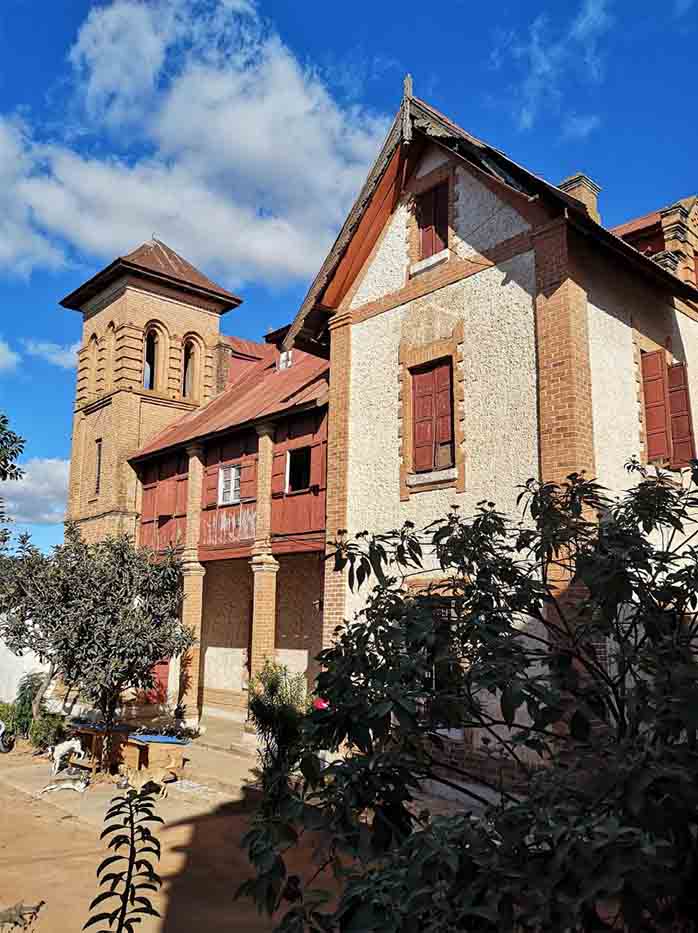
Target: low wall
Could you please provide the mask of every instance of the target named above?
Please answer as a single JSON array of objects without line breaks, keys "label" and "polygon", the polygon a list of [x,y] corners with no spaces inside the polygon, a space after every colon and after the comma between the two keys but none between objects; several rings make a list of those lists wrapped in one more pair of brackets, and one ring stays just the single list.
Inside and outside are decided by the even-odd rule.
[{"label": "low wall", "polygon": [[14,701],[21,678],[26,674],[45,670],[45,665],[41,664],[33,654],[27,654],[20,658],[12,652],[0,641],[0,702],[10,702]]}]

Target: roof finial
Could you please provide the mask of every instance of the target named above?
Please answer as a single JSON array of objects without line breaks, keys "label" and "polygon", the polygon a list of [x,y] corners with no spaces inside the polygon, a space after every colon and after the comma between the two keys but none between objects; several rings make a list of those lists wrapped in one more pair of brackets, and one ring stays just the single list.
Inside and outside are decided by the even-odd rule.
[{"label": "roof finial", "polygon": [[403,98],[401,106],[402,116],[402,138],[405,145],[410,144],[412,137],[411,102],[413,95],[413,83],[411,73],[406,73],[403,84]]}]

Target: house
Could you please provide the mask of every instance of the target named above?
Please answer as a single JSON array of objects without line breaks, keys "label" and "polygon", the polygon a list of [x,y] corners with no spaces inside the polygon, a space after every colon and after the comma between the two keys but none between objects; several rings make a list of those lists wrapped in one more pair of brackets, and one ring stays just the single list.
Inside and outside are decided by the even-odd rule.
[{"label": "house", "polygon": [[[61,302],[84,315],[74,430],[69,514],[90,538],[123,529],[156,549],[171,541],[181,546],[185,569],[185,619],[200,635],[184,687],[190,712],[241,717],[247,677],[273,656],[312,676],[314,655],[361,603],[342,576],[325,567],[325,548],[341,529],[392,529],[408,519],[423,526],[457,503],[466,514],[482,499],[494,499],[503,510],[515,511],[516,486],[532,475],[553,482],[582,469],[616,492],[626,487],[625,461],[633,454],[678,470],[694,455],[693,423],[698,396],[698,212],[694,198],[610,231],[600,221],[597,184],[581,173],[553,186],[465,131],[413,94],[407,79],[402,104],[364,187],[291,325],[256,343],[220,335],[220,316],[238,307],[240,299],[221,288],[156,239],[113,263]],[[182,681],[175,668],[161,674],[175,697]]]}]

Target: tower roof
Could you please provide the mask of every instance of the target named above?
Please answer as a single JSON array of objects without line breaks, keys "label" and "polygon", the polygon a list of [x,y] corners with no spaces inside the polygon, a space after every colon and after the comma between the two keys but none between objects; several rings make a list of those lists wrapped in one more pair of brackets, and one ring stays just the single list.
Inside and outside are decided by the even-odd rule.
[{"label": "tower roof", "polygon": [[103,290],[117,277],[128,274],[174,286],[187,292],[214,299],[219,306],[220,314],[241,304],[241,299],[215,283],[170,247],[154,237],[126,255],[119,257],[60,301],[62,307],[81,311],[86,302]]}]

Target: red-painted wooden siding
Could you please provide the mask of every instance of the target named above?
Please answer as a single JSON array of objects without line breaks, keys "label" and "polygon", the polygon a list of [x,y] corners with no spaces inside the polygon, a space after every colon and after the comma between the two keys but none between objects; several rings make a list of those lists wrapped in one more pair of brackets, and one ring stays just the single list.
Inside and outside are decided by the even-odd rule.
[{"label": "red-painted wooden siding", "polygon": [[[258,443],[256,432],[244,432],[207,445],[206,452],[202,509],[200,545],[205,548],[228,547],[250,542],[254,539],[255,529]],[[219,467],[239,465],[241,469],[240,480],[240,503],[222,506],[218,506]]]},{"label": "red-painted wooden siding", "polygon": [[[272,536],[279,538],[324,531],[325,523],[327,458],[327,411],[322,411],[293,416],[277,426],[272,471]],[[310,486],[308,490],[288,493],[286,489],[286,463],[288,451],[304,447],[311,447]]]},{"label": "red-painted wooden siding", "polygon": [[669,367],[668,372],[669,405],[671,426],[672,446],[672,465],[676,467],[683,467],[688,466],[690,460],[695,458],[696,454],[689,395],[687,371],[685,363],[677,363]]},{"label": "red-painted wooden siding", "polygon": [[188,462],[185,454],[159,458],[145,466],[143,475],[143,493],[140,522],[140,544],[160,551],[169,545],[183,546],[186,531],[187,488],[188,482]]}]

